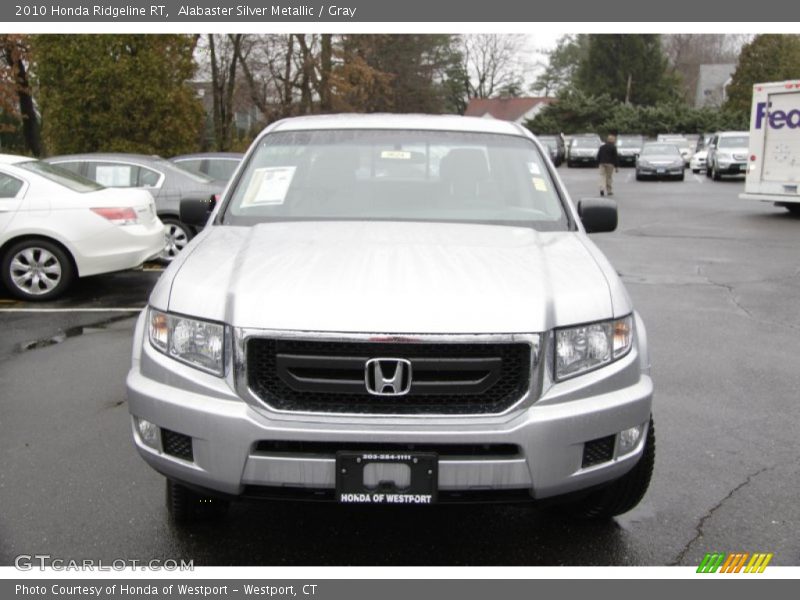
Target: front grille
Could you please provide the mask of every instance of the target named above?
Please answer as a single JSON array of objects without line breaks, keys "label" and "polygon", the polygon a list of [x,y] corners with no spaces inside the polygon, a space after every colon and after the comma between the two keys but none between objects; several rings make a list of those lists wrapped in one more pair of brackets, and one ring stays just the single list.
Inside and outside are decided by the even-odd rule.
[{"label": "front grille", "polygon": [[[254,394],[267,405],[277,410],[301,412],[375,414],[490,414],[502,412],[520,400],[529,388],[532,356],[530,343],[489,343],[347,342],[321,340],[315,341],[282,339],[251,338],[246,345],[247,382]],[[407,393],[398,396],[372,394],[366,389],[366,361],[378,358],[402,359],[410,362],[413,375]]]},{"label": "front grille", "polygon": [[464,457],[479,457],[484,458],[501,457],[508,458],[521,456],[521,450],[516,444],[465,444],[443,443],[397,443],[375,442],[318,442],[298,441],[262,440],[256,444],[256,452],[271,455],[296,455],[300,454],[333,457],[340,451],[409,452],[435,453],[441,458]]},{"label": "front grille", "polygon": [[162,428],[161,431],[161,438],[164,453],[189,461],[193,461],[193,454],[192,439],[190,436]]},{"label": "front grille", "polygon": [[582,464],[582,468],[586,468],[612,460],[613,456],[615,440],[615,435],[605,437],[589,441],[584,444]]}]

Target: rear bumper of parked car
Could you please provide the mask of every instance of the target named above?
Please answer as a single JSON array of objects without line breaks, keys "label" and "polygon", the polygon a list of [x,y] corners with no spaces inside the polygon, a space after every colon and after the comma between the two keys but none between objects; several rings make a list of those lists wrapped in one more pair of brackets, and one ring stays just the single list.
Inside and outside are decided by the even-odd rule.
[{"label": "rear bumper of parked car", "polygon": [[141,224],[109,227],[99,233],[76,242],[73,249],[80,277],[131,269],[158,256],[165,246],[164,226],[158,218],[147,224]]},{"label": "rear bumper of parked car", "polygon": [[[331,496],[335,485],[335,451],[353,446],[396,444],[432,447],[456,444],[478,448],[493,444],[516,450],[493,454],[439,454],[439,493],[518,492],[528,499],[543,499],[593,487],[618,479],[636,464],[644,448],[645,432],[631,450],[620,454],[620,431],[636,427],[647,428],[651,412],[653,381],[640,367],[641,357],[635,348],[627,356],[602,369],[553,386],[535,403],[503,415],[380,417],[287,414],[274,412],[239,398],[231,376],[219,379],[165,357],[143,341],[144,318],[138,322],[134,345],[134,362],[126,383],[136,449],[152,467],[169,478],[199,488],[233,496],[281,496],[280,492],[304,490]],[[137,427],[137,418],[158,426],[158,442],[145,444]],[[601,454],[587,461],[587,452]]]}]

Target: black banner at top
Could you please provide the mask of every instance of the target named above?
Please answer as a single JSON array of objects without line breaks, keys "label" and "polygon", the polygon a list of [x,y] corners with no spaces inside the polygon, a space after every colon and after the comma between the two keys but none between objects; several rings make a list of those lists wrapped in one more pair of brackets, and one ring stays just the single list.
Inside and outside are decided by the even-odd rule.
[{"label": "black banner at top", "polygon": [[713,1],[701,3],[694,0],[671,0],[664,2],[649,0],[576,0],[570,2],[556,2],[541,0],[342,0],[325,1],[313,0],[157,0],[153,1],[131,0],[15,0],[0,4],[0,21],[5,22],[253,22],[433,22],[442,23],[465,22],[585,22],[589,23],[660,22],[768,22],[789,23],[800,20],[800,4],[778,0],[759,0],[758,5],[742,0]]}]

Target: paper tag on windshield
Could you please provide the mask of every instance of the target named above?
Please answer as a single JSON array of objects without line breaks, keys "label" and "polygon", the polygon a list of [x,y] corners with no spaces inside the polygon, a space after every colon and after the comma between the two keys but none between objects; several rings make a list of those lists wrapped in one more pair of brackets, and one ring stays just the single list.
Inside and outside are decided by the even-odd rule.
[{"label": "paper tag on windshield", "polygon": [[242,201],[242,207],[265,205],[280,205],[284,202],[296,170],[295,166],[286,166],[284,167],[268,167],[255,169],[249,185]]},{"label": "paper tag on windshield", "polygon": [[412,156],[411,152],[403,151],[398,151],[394,150],[390,151],[386,150],[381,152],[381,159],[398,160],[411,160]]},{"label": "paper tag on windshield", "polygon": [[540,169],[538,164],[533,162],[528,162],[527,165],[529,172],[533,175],[540,175],[541,173]]},{"label": "paper tag on windshield", "polygon": [[535,189],[538,191],[547,192],[547,187],[546,182],[541,178],[537,177],[533,177],[532,179]]}]

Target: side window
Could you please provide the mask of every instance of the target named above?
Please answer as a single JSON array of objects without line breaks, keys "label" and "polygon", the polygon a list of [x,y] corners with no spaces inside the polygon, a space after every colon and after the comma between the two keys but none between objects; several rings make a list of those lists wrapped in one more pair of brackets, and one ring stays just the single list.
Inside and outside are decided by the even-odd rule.
[{"label": "side window", "polygon": [[60,162],[55,165],[57,166],[79,175],[83,175],[82,169],[83,163],[79,162]]},{"label": "side window", "polygon": [[203,161],[200,159],[188,159],[186,160],[181,160],[175,163],[181,168],[191,172],[201,174],[205,174],[202,170],[202,165]]},{"label": "side window", "polygon": [[134,165],[119,163],[97,162],[90,162],[88,165],[88,174],[89,178],[106,187],[134,187],[137,185],[138,167]]},{"label": "side window", "polygon": [[14,198],[23,186],[23,182],[18,179],[0,172],[0,198]]},{"label": "side window", "polygon": [[138,187],[155,187],[158,183],[160,179],[160,174],[156,171],[142,167],[138,167]]}]

